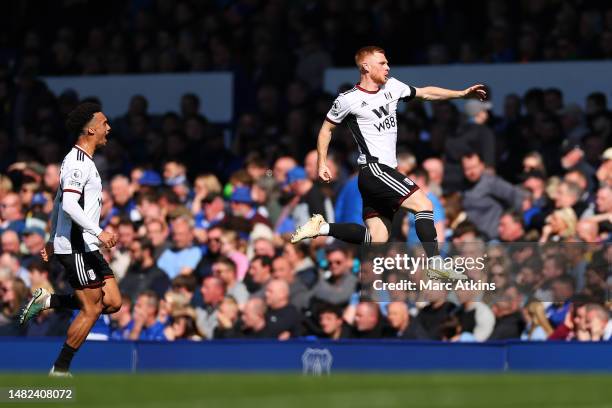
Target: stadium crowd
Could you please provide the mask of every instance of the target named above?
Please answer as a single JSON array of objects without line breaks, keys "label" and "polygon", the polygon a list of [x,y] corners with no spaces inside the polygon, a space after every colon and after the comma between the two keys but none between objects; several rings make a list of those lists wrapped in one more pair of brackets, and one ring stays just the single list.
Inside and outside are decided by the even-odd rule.
[{"label": "stadium crowd", "polygon": [[[454,2],[386,2],[366,7],[364,2],[310,2],[297,9],[279,1],[162,2],[131,2],[124,16],[109,23],[103,12],[90,12],[103,23],[82,36],[61,25],[45,33],[29,30],[14,57],[20,75],[0,80],[0,334],[32,336],[63,335],[73,312],[47,310],[26,327],[16,325],[19,310],[37,286],[61,293],[69,291],[58,262],[43,263],[39,255],[48,238],[49,217],[59,182],[59,163],[74,141],[68,140],[63,125],[66,114],[84,98],[72,91],[54,96],[37,74],[91,74],[221,69],[233,71],[242,97],[237,99],[235,124],[225,129],[199,114],[201,101],[193,94],[184,95],[176,112],[150,115],[145,97],[133,95],[126,115],[111,119],[110,143],[93,157],[105,185],[101,226],[118,234],[118,246],[104,253],[117,277],[124,298],[121,311],[101,318],[89,338],[107,339],[194,340],[238,338],[386,338],[479,341],[500,339],[606,341],[612,336],[608,295],[612,281],[612,148],[612,118],[605,93],[591,93],[583,105],[565,104],[561,89],[531,89],[523,95],[507,94],[502,116],[493,115],[489,104],[470,100],[461,113],[453,103],[432,103],[430,114],[419,101],[410,101],[398,117],[398,169],[418,183],[433,201],[438,241],[450,245],[445,251],[489,256],[485,274],[468,276],[497,284],[494,293],[436,291],[413,294],[388,292],[375,299],[360,296],[360,261],[357,249],[321,238],[295,245],[287,243],[291,232],[315,212],[330,220],[361,223],[361,198],[357,189],[354,142],[348,129],[341,127],[335,132],[329,162],[333,182],[321,185],[317,180],[315,144],[317,130],[334,98],[320,91],[323,69],[351,55],[335,51],[359,48],[367,32],[352,32],[348,27],[375,27],[395,63],[496,62],[611,57],[612,11],[595,2],[551,1],[522,2],[519,16],[498,0],[476,9],[492,18],[478,19],[479,14],[453,13]],[[392,239],[418,246],[413,216],[401,212],[394,221]],[[483,44],[469,36],[470,18],[490,22]],[[351,6],[364,24],[349,25],[340,6]],[[384,36],[404,29],[402,46]],[[410,15],[415,24],[403,24],[397,6]],[[441,39],[435,23],[451,27]],[[57,21],[67,21],[76,2]],[[471,38],[464,44],[453,44],[458,38]]]}]

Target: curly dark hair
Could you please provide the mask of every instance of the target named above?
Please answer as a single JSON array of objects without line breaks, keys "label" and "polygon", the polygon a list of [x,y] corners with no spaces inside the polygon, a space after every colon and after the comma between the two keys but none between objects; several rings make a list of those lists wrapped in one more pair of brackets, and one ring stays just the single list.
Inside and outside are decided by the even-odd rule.
[{"label": "curly dark hair", "polygon": [[95,113],[101,112],[101,106],[98,104],[90,102],[85,102],[80,104],[73,110],[69,113],[66,122],[66,127],[72,136],[77,136],[81,134],[84,128],[92,119]]}]

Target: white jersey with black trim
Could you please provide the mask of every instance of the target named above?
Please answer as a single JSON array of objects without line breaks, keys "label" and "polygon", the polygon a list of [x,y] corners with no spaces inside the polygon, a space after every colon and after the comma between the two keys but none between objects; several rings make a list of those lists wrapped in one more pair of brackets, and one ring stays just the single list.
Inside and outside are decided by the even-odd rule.
[{"label": "white jersey with black trim", "polygon": [[[79,147],[75,145],[65,157],[60,168],[60,185],[61,195],[66,194],[80,194],[79,204],[87,217],[98,227],[102,203],[102,186],[101,179],[91,156]],[[57,221],[54,239],[54,252],[58,254],[69,254],[95,251],[99,249],[99,239],[93,234],[84,230],[60,207],[57,217]]]},{"label": "white jersey with black trim", "polygon": [[363,164],[375,158],[380,162],[393,168],[397,167],[396,149],[397,137],[397,120],[396,113],[398,102],[410,100],[415,97],[416,89],[394,78],[389,78],[386,83],[375,92],[366,90],[357,85],[349,91],[339,94],[325,119],[336,125],[344,123],[349,127],[357,143],[360,154],[358,160],[358,164]]}]

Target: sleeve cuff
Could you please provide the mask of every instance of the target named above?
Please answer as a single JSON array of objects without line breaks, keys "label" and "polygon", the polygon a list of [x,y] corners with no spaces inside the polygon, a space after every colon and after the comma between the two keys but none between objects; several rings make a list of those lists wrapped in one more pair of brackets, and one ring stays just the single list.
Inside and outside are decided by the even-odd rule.
[{"label": "sleeve cuff", "polygon": [[325,120],[335,125],[340,125],[340,122],[337,122],[331,119],[327,116],[326,115]]}]

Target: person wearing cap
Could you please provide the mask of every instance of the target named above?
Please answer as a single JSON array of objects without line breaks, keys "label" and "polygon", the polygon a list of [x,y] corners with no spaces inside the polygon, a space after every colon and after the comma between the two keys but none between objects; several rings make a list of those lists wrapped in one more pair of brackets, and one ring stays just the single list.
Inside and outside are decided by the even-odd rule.
[{"label": "person wearing cap", "polygon": [[296,166],[287,172],[286,183],[294,197],[294,201],[289,205],[295,205],[291,211],[291,217],[296,225],[302,225],[308,221],[312,214],[321,214],[329,222],[334,222],[334,210],[330,199],[324,195],[319,186],[309,179],[304,168],[300,166]]},{"label": "person wearing cap", "polygon": [[482,158],[487,168],[495,168],[495,136],[491,129],[485,125],[489,118],[489,110],[493,107],[489,101],[469,100],[464,104],[464,111],[467,118],[466,122],[458,128],[455,134],[448,138],[445,144],[445,170],[443,182],[445,192],[456,191],[460,189],[463,181],[461,175],[461,159],[462,155],[469,151],[477,151]]},{"label": "person wearing cap", "polygon": [[202,210],[195,215],[195,225],[196,229],[202,229],[207,230],[221,223],[225,217],[225,203],[220,193],[216,192],[210,192],[201,201]]},{"label": "person wearing cap", "polygon": [[138,184],[141,188],[144,187],[148,187],[154,189],[162,185],[162,179],[160,175],[156,171],[152,170],[143,170],[142,174],[138,180]]},{"label": "person wearing cap", "polygon": [[249,187],[242,186],[234,188],[234,189],[230,197],[230,205],[232,216],[247,220],[250,226],[250,231],[255,225],[259,223],[270,226],[269,220],[256,210],[257,205],[252,197],[251,190]]}]

